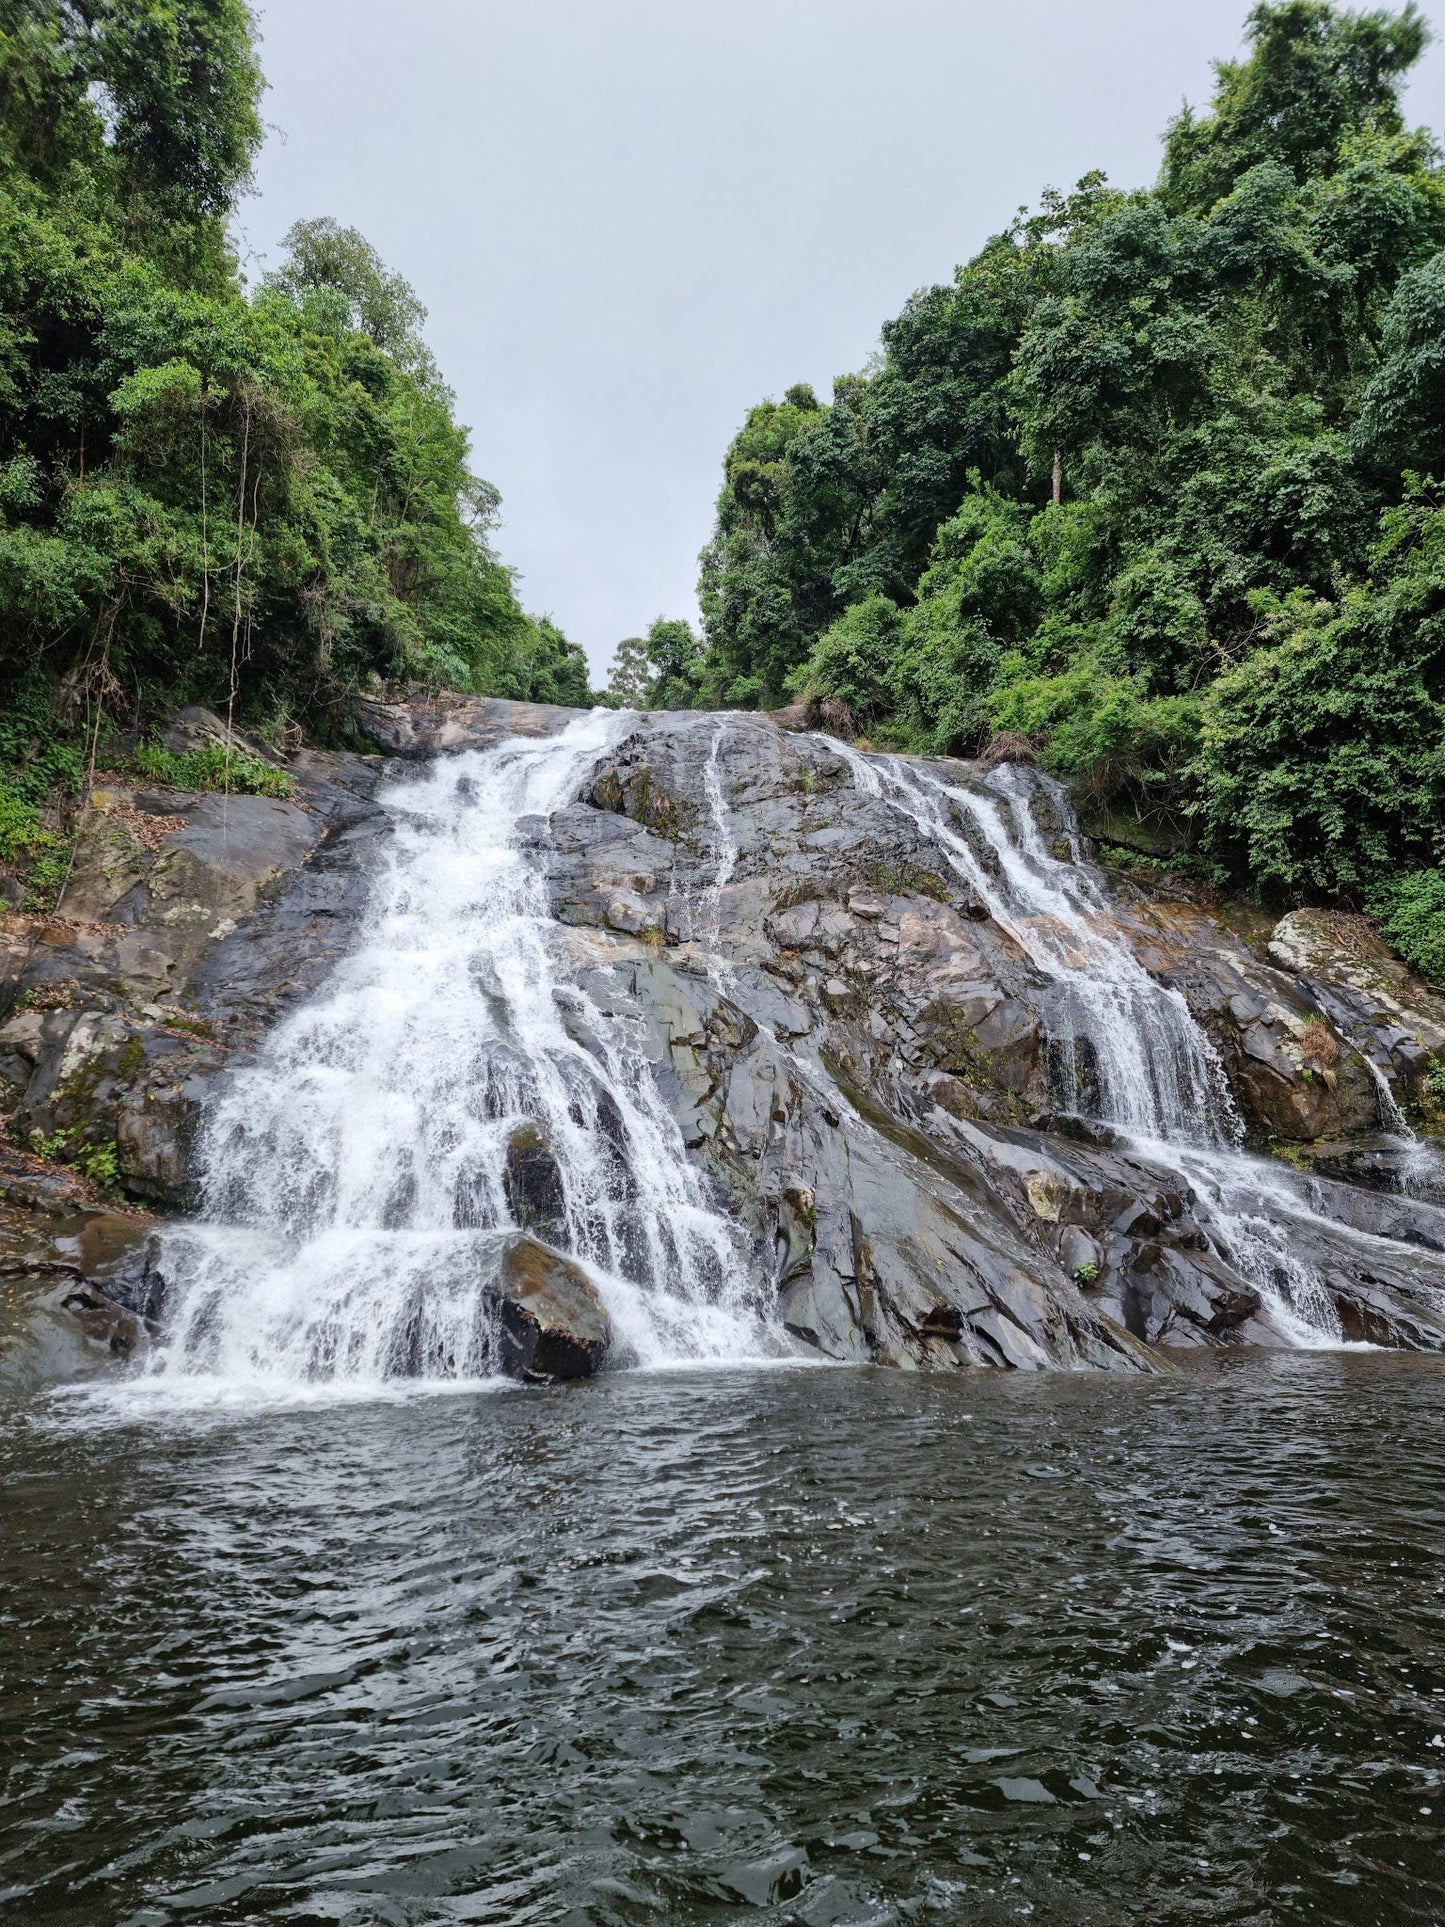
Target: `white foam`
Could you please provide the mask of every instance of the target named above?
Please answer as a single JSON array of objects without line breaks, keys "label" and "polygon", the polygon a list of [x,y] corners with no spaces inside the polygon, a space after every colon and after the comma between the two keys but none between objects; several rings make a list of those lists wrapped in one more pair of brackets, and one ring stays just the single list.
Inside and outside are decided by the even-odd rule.
[{"label": "white foam", "polygon": [[472,1384],[491,1368],[491,1324],[485,1301],[502,1236],[517,1225],[507,1186],[508,1142],[526,1126],[551,1150],[561,1180],[562,1220],[551,1235],[590,1271],[614,1321],[617,1360],[647,1365],[755,1356],[786,1349],[742,1234],[715,1206],[651,1074],[639,1019],[588,993],[574,936],[553,918],[542,868],[531,848],[635,717],[598,710],[556,736],[443,759],[384,794],[394,837],[357,946],[320,993],[282,1021],[252,1064],[233,1073],[206,1121],[200,1156],[204,1190],[202,1221],[166,1232],[161,1264],[172,1284],[168,1331],[153,1378],[220,1385],[222,1397],[309,1397],[318,1384],[374,1389],[402,1378]]},{"label": "white foam", "polygon": [[[1345,1229],[1320,1218],[1309,1205],[1306,1182],[1277,1164],[1239,1151],[1240,1126],[1217,1051],[1178,991],[1157,982],[1140,964],[1117,927],[1101,875],[1086,861],[1065,794],[1041,772],[1010,764],[956,783],[932,766],[898,757],[867,757],[844,743],[831,744],[850,763],[858,789],[903,811],[1056,989],[1044,1010],[1061,1106],[1108,1124],[1137,1155],[1187,1178],[1198,1217],[1217,1253],[1256,1290],[1281,1341],[1298,1349],[1371,1349],[1344,1339],[1333,1297],[1320,1273],[1291,1245],[1289,1223],[1307,1221],[1339,1237]],[[1068,842],[1067,858],[1050,848],[1035,811],[1045,797]]]}]

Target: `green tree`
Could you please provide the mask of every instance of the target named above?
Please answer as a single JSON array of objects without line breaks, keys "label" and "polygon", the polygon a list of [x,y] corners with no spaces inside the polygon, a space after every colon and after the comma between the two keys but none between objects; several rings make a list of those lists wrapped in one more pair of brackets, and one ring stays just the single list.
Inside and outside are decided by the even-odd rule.
[{"label": "green tree", "polygon": [[593,700],[589,686],[587,659],[581,646],[570,641],[549,617],[529,619],[528,634],[516,650],[513,665],[501,675],[497,693],[519,700],[575,707],[590,707]]},{"label": "green tree", "polygon": [[694,681],[700,700],[755,707],[790,689],[845,697],[875,736],[929,752],[975,753],[995,729],[1022,730],[1051,767],[1109,801],[1117,820],[1165,808],[1196,832],[1224,878],[1279,892],[1375,900],[1396,864],[1414,874],[1438,863],[1441,672],[1435,496],[1419,477],[1445,478],[1445,181],[1437,141],[1404,123],[1399,87],[1428,38],[1419,9],[1353,11],[1313,0],[1283,0],[1251,11],[1245,56],[1219,65],[1212,101],[1172,123],[1157,186],[1123,193],[1092,173],[1068,193],[1051,192],[942,285],[920,291],[883,330],[882,351],[864,375],[841,378],[828,404],[803,387],[752,410],[727,454],[715,528],[701,565],[705,647]]},{"label": "green tree", "polygon": [[617,647],[608,680],[608,692],[616,707],[657,710],[689,707],[698,678],[701,655],[699,641],[687,621],[657,617],[644,637],[625,638]]},{"label": "green tree", "polygon": [[1410,468],[1445,479],[1445,251],[1401,276],[1384,319],[1381,364],[1366,389],[1354,433],[1355,445],[1368,465],[1382,474]]},{"label": "green tree", "polygon": [[1249,58],[1216,63],[1217,86],[1210,114],[1200,118],[1186,108],[1169,128],[1162,184],[1165,199],[1173,206],[1205,213],[1259,163],[1281,163],[1297,182],[1333,172],[1349,139],[1362,132],[1396,135],[1404,128],[1398,99],[1401,82],[1426,47],[1430,33],[1417,7],[1349,13],[1321,0],[1286,0],[1254,6],[1248,18]]},{"label": "green tree", "polygon": [[259,104],[264,85],[255,49],[254,21],[246,0],[0,0],[0,154],[9,182],[26,181],[119,228],[128,244],[193,280],[218,281],[228,269],[223,226],[249,176],[262,134]]},{"label": "green tree", "polygon": [[803,696],[836,697],[847,703],[856,721],[868,727],[895,708],[898,699],[893,677],[900,660],[903,637],[903,616],[889,597],[878,593],[848,607],[815,645],[806,662],[793,672],[789,688]]},{"label": "green tree", "polygon": [[285,257],[281,266],[267,277],[267,284],[301,304],[314,295],[339,298],[346,327],[366,334],[378,348],[404,366],[431,365],[421,334],[428,313],[403,276],[387,269],[374,248],[355,228],[341,226],[331,217],[320,217],[295,223],[284,238]]},{"label": "green tree", "polygon": [[1370,574],[1333,602],[1296,597],[1265,610],[1265,642],[1205,693],[1198,802],[1212,848],[1239,873],[1286,892],[1367,898],[1397,866],[1418,867],[1438,858],[1445,838],[1445,512],[1433,497],[1420,496],[1385,515]]},{"label": "green tree", "polygon": [[0,732],[0,802],[6,858],[40,851],[37,809],[56,782],[73,788],[116,720],[140,731],[161,707],[203,701],[258,724],[298,716],[323,732],[344,727],[348,694],[378,676],[566,702],[588,701],[584,659],[551,623],[527,618],[492,544],[498,492],[473,473],[466,430],[421,338],[422,305],[358,234],[327,220],[297,224],[276,277],[248,296],[224,236],[261,132],[253,17],[241,0],[0,0]]}]

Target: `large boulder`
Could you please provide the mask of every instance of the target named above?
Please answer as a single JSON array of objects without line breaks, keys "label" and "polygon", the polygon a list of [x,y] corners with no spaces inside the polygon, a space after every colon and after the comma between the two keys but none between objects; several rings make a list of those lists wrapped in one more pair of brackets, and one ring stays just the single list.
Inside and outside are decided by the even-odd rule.
[{"label": "large boulder", "polygon": [[561,706],[472,697],[449,691],[432,691],[415,684],[407,693],[359,697],[351,705],[350,721],[357,736],[389,756],[417,759],[464,749],[487,747],[506,735],[542,737],[556,733],[585,711]]},{"label": "large boulder", "polygon": [[555,1382],[587,1377],[599,1370],[611,1343],[611,1320],[591,1280],[576,1263],[525,1234],[508,1241],[501,1255],[496,1282],[488,1294],[495,1315],[501,1369],[527,1382]]},{"label": "large boulder", "polygon": [[1445,998],[1394,954],[1366,917],[1304,908],[1289,914],[1274,927],[1268,946],[1269,959],[1280,970],[1295,978],[1329,1014],[1336,1027],[1387,1079],[1402,1106],[1430,1105],[1429,1081],[1436,1063],[1445,1058]]}]

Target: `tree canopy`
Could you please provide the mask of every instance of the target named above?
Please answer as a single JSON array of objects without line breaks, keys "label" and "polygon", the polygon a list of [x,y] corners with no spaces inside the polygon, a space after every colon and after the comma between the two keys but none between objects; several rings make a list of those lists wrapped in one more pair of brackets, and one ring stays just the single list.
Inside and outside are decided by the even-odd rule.
[{"label": "tree canopy", "polygon": [[75,780],[74,733],[141,727],[160,707],[198,700],[259,725],[294,718],[324,733],[344,726],[349,693],[382,678],[549,700],[589,701],[583,657],[551,623],[528,618],[492,542],[499,496],[472,468],[467,433],[421,336],[425,308],[359,233],[324,218],[296,224],[277,268],[253,291],[242,281],[225,232],[262,134],[255,22],[245,0],[0,0],[0,790],[0,845],[61,775]]},{"label": "tree canopy", "polygon": [[942,753],[976,753],[997,730],[1023,730],[1049,765],[1125,819],[1168,815],[1222,879],[1283,895],[1374,901],[1396,873],[1429,871],[1445,849],[1445,173],[1433,134],[1405,124],[1399,88],[1429,37],[1418,9],[1352,12],[1315,0],[1280,0],[1248,14],[1246,56],[1218,64],[1213,101],[1171,123],[1155,188],[1121,192],[1096,173],[1043,201],[883,328],[880,356],[823,400],[803,386],[753,408],[725,456],[715,529],[700,564],[704,642],[685,696],[699,705],[773,706],[793,695],[842,696],[876,741]]}]

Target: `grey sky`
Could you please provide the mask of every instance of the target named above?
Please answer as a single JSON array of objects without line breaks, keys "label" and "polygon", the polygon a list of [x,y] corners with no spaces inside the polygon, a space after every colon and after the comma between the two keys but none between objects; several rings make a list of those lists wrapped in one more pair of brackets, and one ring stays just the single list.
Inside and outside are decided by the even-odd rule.
[{"label": "grey sky", "polygon": [[[617,641],[660,613],[695,615],[696,555],[708,535],[724,447],[752,402],[806,379],[826,394],[833,375],[863,365],[883,323],[918,285],[942,279],[1046,185],[1067,186],[1094,166],[1122,186],[1153,179],[1161,130],[1182,99],[1208,96],[1211,59],[1238,51],[1246,0],[592,0],[276,0],[262,11],[270,135],[241,225],[252,273],[264,268],[293,219],[326,213],[361,229],[431,309],[427,335],[474,434],[475,466],[503,490],[502,557],[520,570],[522,600],[585,645],[599,680]],[[1445,49],[1429,52],[1409,97],[1413,117],[1439,128],[1445,117]],[[1426,7],[1439,32],[1445,0]]]}]

